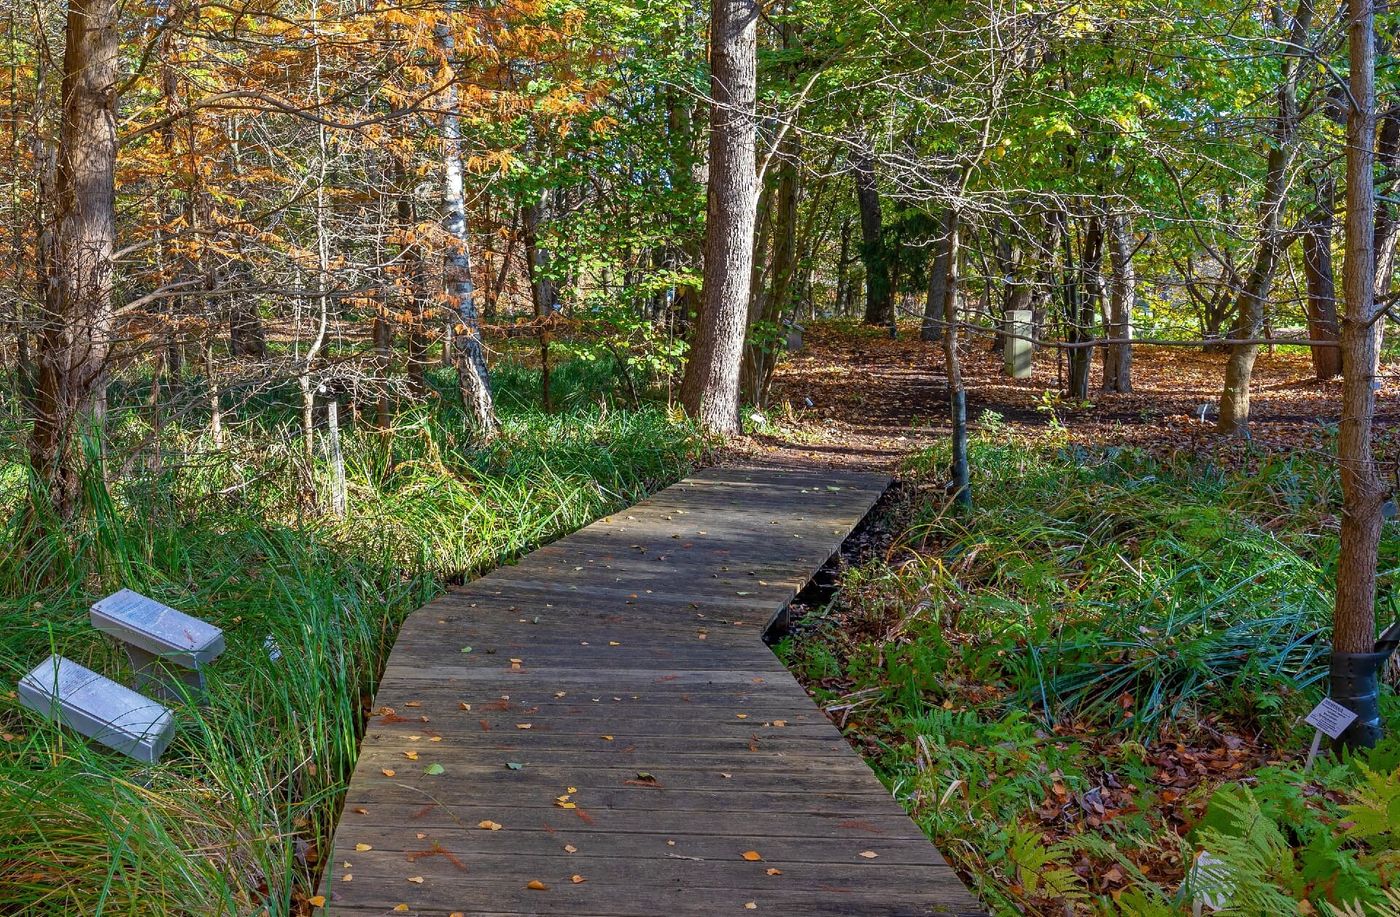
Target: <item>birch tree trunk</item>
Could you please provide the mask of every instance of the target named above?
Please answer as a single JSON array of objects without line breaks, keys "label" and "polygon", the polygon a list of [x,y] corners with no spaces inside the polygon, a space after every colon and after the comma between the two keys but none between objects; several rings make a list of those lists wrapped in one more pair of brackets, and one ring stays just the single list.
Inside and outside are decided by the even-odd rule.
[{"label": "birch tree trunk", "polygon": [[[459,387],[463,405],[482,437],[490,438],[498,429],[474,291],[469,253],[458,85],[454,74],[442,96],[442,135],[444,151],[443,194],[443,227],[447,242],[444,252],[444,284],[448,305],[455,315],[458,335],[456,340]],[[448,68],[454,67],[455,43],[451,22],[456,6],[455,0],[445,0],[446,21],[437,31],[439,47]]]},{"label": "birch tree trunk", "polygon": [[758,5],[752,0],[711,0],[711,75],[709,179],[704,258],[703,303],[682,389],[682,403],[707,431],[725,436],[740,432],[738,412],[739,378],[752,277],[756,199],[756,126],[755,121]]},{"label": "birch tree trunk", "polygon": [[69,0],[61,95],[62,115],[55,184],[55,234],[49,281],[41,308],[34,426],[30,446],[31,463],[60,516],[70,519],[76,508],[79,491],[80,459],[74,447],[80,426],[93,421],[100,406],[114,325],[113,294],[113,251],[115,242],[116,88],[118,72],[117,0]]}]

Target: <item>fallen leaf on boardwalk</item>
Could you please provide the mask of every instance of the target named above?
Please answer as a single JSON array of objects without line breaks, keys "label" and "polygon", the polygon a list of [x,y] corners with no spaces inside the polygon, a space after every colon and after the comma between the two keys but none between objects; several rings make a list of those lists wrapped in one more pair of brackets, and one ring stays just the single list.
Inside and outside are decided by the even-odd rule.
[{"label": "fallen leaf on boardwalk", "polygon": [[749,861],[760,861],[762,858],[761,854],[756,851],[751,850],[742,853],[742,859]]},{"label": "fallen leaf on boardwalk", "polygon": [[466,711],[471,711],[472,707],[470,703],[463,702],[459,702],[459,706],[461,710]]},{"label": "fallen leaf on boardwalk", "polygon": [[342,877],[341,881],[345,882],[349,882],[353,880],[353,874],[347,873]]},{"label": "fallen leaf on boardwalk", "polygon": [[578,848],[570,844],[566,844],[563,848],[565,852],[571,854],[577,852]]},{"label": "fallen leaf on boardwalk", "polygon": [[766,870],[766,874],[770,876],[777,876],[782,874],[781,870],[777,868],[770,868]]},{"label": "fallen leaf on boardwalk", "polygon": [[531,880],[526,887],[531,890],[547,890],[549,886],[538,880]]},{"label": "fallen leaf on boardwalk", "polygon": [[774,720],[772,724],[775,727],[781,728],[786,726],[787,724],[785,720]]},{"label": "fallen leaf on boardwalk", "polygon": [[577,788],[572,786],[568,786],[566,790],[567,794],[574,794],[578,792]]},{"label": "fallen leaf on boardwalk", "polygon": [[324,906],[326,899],[324,895],[318,895],[308,898],[307,900],[309,904],[314,907],[319,907]]},{"label": "fallen leaf on boardwalk", "polygon": [[373,849],[371,845],[364,843],[357,843],[355,846],[355,850],[358,852],[365,852],[369,851]]},{"label": "fallen leaf on boardwalk", "polygon": [[471,653],[473,648],[470,646],[465,646],[461,648],[461,653],[466,654]]},{"label": "fallen leaf on boardwalk", "polygon": [[571,876],[571,881],[575,884],[580,884],[586,881],[586,878],[579,874],[575,874]]},{"label": "fallen leaf on boardwalk", "polygon": [[523,768],[523,764],[516,762],[507,762],[506,766],[508,769],[518,771]]},{"label": "fallen leaf on boardwalk", "polygon": [[357,807],[353,810],[355,814],[366,815],[368,814],[368,810],[363,807]]},{"label": "fallen leaf on boardwalk", "polygon": [[438,763],[434,763],[425,768],[425,774],[432,776],[436,776],[444,774],[445,770],[444,766]]},{"label": "fallen leaf on boardwalk", "polygon": [[393,778],[396,774],[396,770],[389,768],[385,768],[380,772],[386,777]]},{"label": "fallen leaf on boardwalk", "polygon": [[501,830],[502,825],[491,820],[484,820],[478,823],[479,828],[492,831]]},{"label": "fallen leaf on boardwalk", "polygon": [[417,751],[409,751],[403,752],[403,756],[409,760],[415,761],[418,760],[419,755]]},{"label": "fallen leaf on boardwalk", "polygon": [[878,858],[879,854],[873,851],[868,850],[862,852],[858,855],[863,858],[870,859]]},{"label": "fallen leaf on boardwalk", "polygon": [[411,701],[404,704],[406,708],[416,708],[421,707],[421,701]]},{"label": "fallen leaf on boardwalk", "polygon": [[735,716],[740,719],[747,719],[748,715],[747,713],[739,713]]},{"label": "fallen leaf on boardwalk", "polygon": [[416,884],[423,884],[424,880],[424,877],[420,876],[407,877],[408,882]]},{"label": "fallen leaf on boardwalk", "polygon": [[465,913],[460,911],[456,911],[449,914],[449,917],[465,917]]},{"label": "fallen leaf on boardwalk", "polygon": [[409,910],[409,906],[405,903],[400,903],[395,905],[393,909],[394,912],[406,912]]},{"label": "fallen leaf on boardwalk", "polygon": [[614,737],[611,735],[602,735],[600,738],[606,741],[613,741]]},{"label": "fallen leaf on boardwalk", "polygon": [[515,725],[517,729],[527,730],[532,728],[532,723],[519,723]]},{"label": "fallen leaf on boardwalk", "polygon": [[756,910],[758,907],[756,903],[751,901],[744,905],[745,909]]}]

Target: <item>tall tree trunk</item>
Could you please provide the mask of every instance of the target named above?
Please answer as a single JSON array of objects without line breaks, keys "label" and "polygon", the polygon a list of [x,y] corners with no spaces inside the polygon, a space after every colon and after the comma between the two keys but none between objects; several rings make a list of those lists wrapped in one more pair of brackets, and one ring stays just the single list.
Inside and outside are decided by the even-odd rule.
[{"label": "tall tree trunk", "polygon": [[[483,437],[493,436],[498,428],[474,291],[470,259],[458,86],[455,74],[442,95],[443,112],[442,127],[444,158],[443,186],[444,228],[447,240],[444,256],[444,282],[448,305],[455,314],[458,336],[457,342],[459,387],[463,406]],[[452,32],[452,20],[457,0],[445,0],[446,21],[437,30],[439,48],[448,67],[455,68],[455,37]]]},{"label": "tall tree trunk", "polygon": [[1131,373],[1133,324],[1132,313],[1136,297],[1136,276],[1132,260],[1134,245],[1129,219],[1126,214],[1112,214],[1109,218],[1109,235],[1111,275],[1107,334],[1110,340],[1123,343],[1109,343],[1105,350],[1103,389],[1110,392],[1127,393],[1132,391]]},{"label": "tall tree trunk", "polygon": [[969,509],[972,504],[968,442],[966,392],[961,372],[959,346],[958,304],[958,270],[960,218],[956,210],[950,209],[945,218],[947,260],[945,278],[943,284],[943,309],[942,338],[949,395],[952,438],[950,486],[955,503]]},{"label": "tall tree trunk", "polygon": [[872,158],[868,152],[862,151],[853,163],[862,234],[861,257],[865,267],[866,287],[865,324],[888,325],[894,321],[894,308],[890,278],[890,268],[883,237],[883,219],[877,179]]},{"label": "tall tree trunk", "polygon": [[850,246],[852,227],[850,218],[843,218],[840,228],[837,269],[837,284],[835,294],[835,311],[838,316],[846,316],[849,310],[850,296]]},{"label": "tall tree trunk", "polygon": [[[796,260],[799,184],[797,161],[800,151],[797,132],[790,131],[783,144],[784,148],[777,169],[776,189],[772,197],[771,242],[771,261],[767,272],[768,285],[763,296],[754,298],[756,308],[750,316],[750,326],[741,377],[741,390],[748,401],[761,407],[765,404],[770,381],[783,343],[781,335],[769,334],[761,336],[764,329],[772,332],[790,312]],[[759,336],[754,333],[755,325],[760,330]]]},{"label": "tall tree trunk", "polygon": [[753,266],[756,176],[756,126],[755,122],[758,6],[755,0],[711,0],[711,77],[709,179],[704,261],[703,305],[682,389],[682,403],[704,429],[724,436],[740,432],[738,412],[739,378]]},{"label": "tall tree trunk", "polygon": [[1342,739],[1352,745],[1372,745],[1380,738],[1381,724],[1374,694],[1380,661],[1374,660],[1376,575],[1385,490],[1377,472],[1371,442],[1379,357],[1379,336],[1375,290],[1374,207],[1375,81],[1374,12],[1371,0],[1348,0],[1350,83],[1351,104],[1347,120],[1347,193],[1344,281],[1346,311],[1342,331],[1344,381],[1342,415],[1337,443],[1343,495],[1333,639],[1332,695],[1360,715]]},{"label": "tall tree trunk", "polygon": [[539,234],[541,226],[547,217],[550,195],[546,189],[539,198],[524,208],[525,251],[530,276],[532,300],[538,328],[537,332],[541,361],[541,401],[545,412],[552,411],[550,350],[551,332],[549,321],[557,309],[557,298],[555,285],[548,273],[550,266],[550,252],[540,245]]},{"label": "tall tree trunk", "polygon": [[[1100,282],[1104,235],[1102,218],[1096,214],[1089,216],[1083,236],[1077,268],[1072,262],[1068,214],[1064,214],[1066,231],[1063,237],[1067,262],[1065,267],[1067,280],[1065,308],[1071,342],[1083,345],[1093,339],[1092,329],[1096,312],[1094,306]],[[1069,351],[1069,373],[1068,388],[1071,399],[1087,401],[1094,350],[1081,345]]]},{"label": "tall tree trunk", "polygon": [[[1307,299],[1306,306],[1309,338],[1316,341],[1337,341],[1339,336],[1335,282],[1332,259],[1333,211],[1334,184],[1330,176],[1324,178],[1317,207],[1307,218],[1301,238]],[[1316,345],[1310,348],[1315,377],[1321,382],[1341,374],[1341,349],[1337,346]]]},{"label": "tall tree trunk", "polygon": [[[1237,339],[1256,339],[1263,329],[1265,305],[1271,292],[1275,273],[1282,250],[1281,216],[1284,208],[1291,167],[1296,154],[1299,113],[1297,102],[1298,61],[1306,51],[1305,43],[1313,16],[1313,0],[1300,0],[1292,20],[1288,44],[1280,61],[1281,73],[1273,141],[1268,152],[1266,178],[1259,205],[1258,246],[1249,276],[1236,301],[1237,318],[1233,333]],[[1258,344],[1237,344],[1232,346],[1219,407],[1218,432],[1228,434],[1246,430],[1249,418],[1250,383],[1259,348]]]},{"label": "tall tree trunk", "polygon": [[954,244],[956,213],[950,208],[944,212],[940,221],[940,234],[933,244],[933,255],[930,261],[929,276],[925,306],[920,335],[922,341],[929,342],[941,341],[944,336],[943,319],[945,308],[946,286],[949,275],[951,252]]},{"label": "tall tree trunk", "polygon": [[118,58],[117,0],[70,0],[67,12],[61,126],[55,187],[55,238],[48,295],[42,305],[34,427],[29,451],[35,475],[47,486],[50,500],[63,518],[71,517],[77,506],[80,470],[74,442],[79,427],[92,421],[101,403],[114,324],[112,259],[115,240],[116,91]]}]

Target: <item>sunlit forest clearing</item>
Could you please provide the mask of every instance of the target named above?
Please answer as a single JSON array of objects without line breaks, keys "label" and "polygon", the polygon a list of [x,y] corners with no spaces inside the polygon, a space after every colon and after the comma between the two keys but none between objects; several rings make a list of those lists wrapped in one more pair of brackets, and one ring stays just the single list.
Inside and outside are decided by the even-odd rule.
[{"label": "sunlit forest clearing", "polygon": [[[873,474],[893,479],[858,530],[761,635],[870,773],[865,787],[796,753],[782,794],[753,791],[754,806],[840,808],[842,792],[894,799],[989,913],[1400,916],[1400,640],[1395,279],[1400,216],[1396,13],[1369,0],[1072,4],[882,0],[272,2],[0,0],[0,915],[303,915],[336,910],[335,885],[384,883],[388,913],[591,913],[610,892],[601,857],[563,840],[559,877],[489,888],[502,866],[423,833],[390,880],[349,867],[331,844],[374,725],[400,715],[376,698],[409,614],[594,523],[609,521],[706,468]],[[167,694],[169,742],[143,761],[78,727],[51,656],[140,692],[150,687],[138,655],[94,625],[93,604],[125,588],[215,627],[222,638],[199,686]],[[729,913],[693,874],[798,889],[842,913],[838,894],[757,842],[722,851],[657,848],[619,878],[615,915]],[[713,798],[671,782],[657,761],[624,761],[626,792],[705,813]],[[672,597],[624,584],[622,576],[575,613],[650,602],[722,618],[677,574]],[[724,566],[690,571],[716,581],[788,533],[758,528],[758,509]],[[522,610],[506,671],[561,639]],[[869,892],[922,875],[861,841]],[[670,666],[711,635],[688,624],[643,642]],[[447,684],[496,654],[452,636]],[[398,768],[477,787],[414,750]],[[891,885],[879,914],[937,913]],[[594,788],[560,785],[544,803],[569,815]],[[511,838],[531,812],[458,826]],[[463,699],[477,752],[503,737]],[[647,714],[620,713],[601,739],[651,725]],[[738,909],[807,913],[746,892]],[[506,727],[548,742],[544,715]],[[775,821],[786,844],[827,842]],[[735,617],[757,599],[729,588]]]}]

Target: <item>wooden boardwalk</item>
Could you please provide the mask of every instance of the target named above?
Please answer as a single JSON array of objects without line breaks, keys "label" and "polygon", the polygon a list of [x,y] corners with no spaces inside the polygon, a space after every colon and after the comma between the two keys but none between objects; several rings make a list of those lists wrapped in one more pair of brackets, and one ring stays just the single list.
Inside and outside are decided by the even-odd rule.
[{"label": "wooden boardwalk", "polygon": [[709,470],[440,598],[408,618],[389,659],[328,861],[323,891],[332,914],[493,915],[539,914],[604,917],[719,914],[854,915],[982,914],[974,898],[761,639],[766,626],[835,551],[884,490],[888,479],[864,473]]}]

